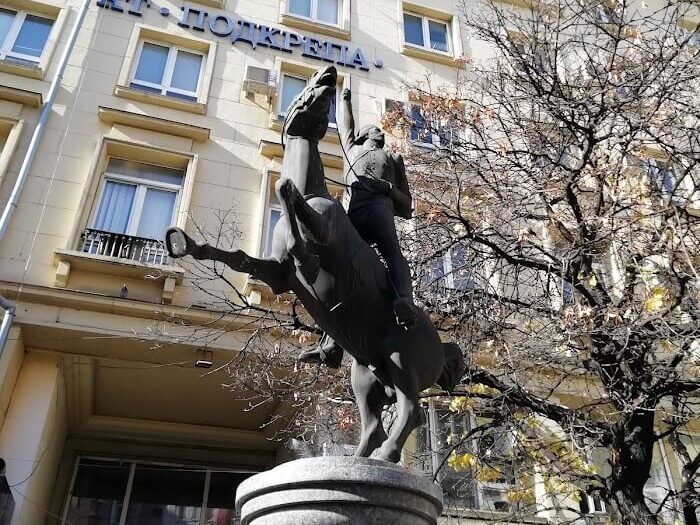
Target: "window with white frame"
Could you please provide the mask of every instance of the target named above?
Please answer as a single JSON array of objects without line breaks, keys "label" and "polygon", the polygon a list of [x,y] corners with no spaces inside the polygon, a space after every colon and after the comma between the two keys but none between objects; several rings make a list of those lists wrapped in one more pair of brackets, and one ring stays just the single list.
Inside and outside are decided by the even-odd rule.
[{"label": "window with white frame", "polygon": [[143,40],[139,44],[134,69],[130,83],[131,88],[154,93],[193,102],[197,101],[202,79],[202,74],[206,59],[202,53],[172,45]]},{"label": "window with white frame", "polygon": [[450,35],[450,23],[434,19],[414,13],[404,12],[403,16],[404,28],[404,40],[406,44],[421,47],[430,50],[448,54],[452,54],[452,45]]},{"label": "window with white frame", "polygon": [[339,25],[339,21],[341,12],[342,0],[288,0],[288,13],[292,15],[332,25]]},{"label": "window with white frame", "polygon": [[17,11],[2,7],[0,7],[0,59],[32,65],[37,65],[47,43],[54,21],[46,16],[33,14],[25,11]]},{"label": "window with white frame", "polygon": [[95,202],[92,218],[81,239],[81,251],[91,254],[156,264],[171,264],[163,242],[166,230],[174,223],[184,178],[185,170],[142,163],[116,158],[110,158]]},{"label": "window with white frame", "polygon": [[79,457],[75,464],[72,484],[61,524],[86,523],[101,525],[140,525],[148,523],[169,524],[218,524],[235,525],[239,523],[239,517],[235,510],[232,497],[240,483],[252,474],[247,472],[237,472],[203,466],[152,462],[141,462],[103,458]]},{"label": "window with white frame", "polygon": [[466,291],[476,288],[475,277],[469,256],[469,249],[464,245],[459,243],[452,246],[443,254],[439,255],[427,263],[423,273],[421,281],[424,286],[431,287],[435,286],[452,290]]},{"label": "window with white frame", "polygon": [[[307,85],[309,79],[305,77],[284,73],[280,78],[278,116],[283,119],[286,115],[289,107],[297,95],[299,95]],[[336,97],[330,106],[328,115],[330,127],[336,127],[337,89],[336,92]]]},{"label": "window with white frame", "polygon": [[[471,431],[480,426],[487,427],[490,419],[476,415],[470,411],[463,413],[456,413],[432,399],[427,402],[426,413],[426,422],[415,431],[416,445],[412,460],[415,469],[431,476],[436,476],[442,487],[446,506],[503,512],[514,510],[512,503],[507,500],[506,493],[515,485],[515,474],[512,456],[513,433],[505,427],[497,426],[479,431],[470,436]],[[475,469],[455,472],[446,465],[446,458],[454,451],[461,454],[468,453],[474,455],[492,474],[487,481],[479,481]]]}]

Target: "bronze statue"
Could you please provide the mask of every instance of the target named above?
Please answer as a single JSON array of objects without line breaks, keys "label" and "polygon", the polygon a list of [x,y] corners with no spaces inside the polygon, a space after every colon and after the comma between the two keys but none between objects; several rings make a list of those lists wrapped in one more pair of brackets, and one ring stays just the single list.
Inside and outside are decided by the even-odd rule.
[{"label": "bronze statue", "polygon": [[[360,236],[340,203],[332,198],[327,190],[318,145],[326,130],[328,110],[334,96],[337,73],[332,65],[315,73],[304,91],[290,107],[282,136],[286,145],[281,178],[276,185],[276,192],[285,212],[274,230],[272,257],[265,259],[254,258],[240,250],[226,251],[205,244],[199,245],[180,229],[172,228],[166,233],[166,244],[171,256],[215,260],[267,283],[275,293],[294,292],[320,327],[353,357],[351,380],[361,417],[361,438],[355,456],[366,457],[379,447],[379,457],[397,463],[407,436],[425,420],[419,401],[419,393],[436,383],[446,390],[452,390],[460,379],[464,366],[461,350],[453,343],[442,343],[434,326],[425,312],[415,308],[416,318],[409,332],[396,323],[394,311],[395,294],[387,271],[372,248]],[[397,404],[397,419],[388,437],[382,425],[381,416],[384,407],[392,403]]]},{"label": "bronze statue", "polygon": [[[416,318],[416,310],[412,300],[413,292],[409,266],[400,249],[393,216],[410,219],[412,215],[412,203],[403,160],[400,155],[391,155],[384,149],[385,139],[383,131],[376,126],[370,125],[355,133],[355,124],[352,110],[350,89],[343,89],[338,117],[338,129],[343,150],[347,158],[348,168],[345,174],[345,182],[350,194],[348,215],[354,227],[365,241],[375,245],[386,262],[395,298],[393,307],[398,324],[410,328]],[[303,353],[298,358],[305,362],[322,362],[332,368],[340,367],[344,350],[326,333],[317,348]]]}]

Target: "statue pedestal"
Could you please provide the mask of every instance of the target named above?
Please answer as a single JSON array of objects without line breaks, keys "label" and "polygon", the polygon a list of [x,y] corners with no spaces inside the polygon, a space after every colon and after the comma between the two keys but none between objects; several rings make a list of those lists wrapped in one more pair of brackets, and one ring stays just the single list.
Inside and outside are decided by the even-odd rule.
[{"label": "statue pedestal", "polygon": [[441,489],[427,478],[418,476],[399,466],[384,461],[365,458],[339,457],[322,457],[301,459],[283,464],[273,469],[254,476],[241,483],[236,494],[236,507],[241,513],[243,525],[435,525],[443,506]]}]

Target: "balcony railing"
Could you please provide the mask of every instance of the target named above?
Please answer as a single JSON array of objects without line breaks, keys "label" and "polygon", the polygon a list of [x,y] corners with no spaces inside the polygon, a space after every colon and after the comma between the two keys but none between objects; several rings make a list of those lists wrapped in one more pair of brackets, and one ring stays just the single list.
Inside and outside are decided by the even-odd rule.
[{"label": "balcony railing", "polygon": [[86,253],[123,259],[146,263],[165,265],[173,264],[162,241],[93,229],[86,229],[82,235],[82,251]]}]

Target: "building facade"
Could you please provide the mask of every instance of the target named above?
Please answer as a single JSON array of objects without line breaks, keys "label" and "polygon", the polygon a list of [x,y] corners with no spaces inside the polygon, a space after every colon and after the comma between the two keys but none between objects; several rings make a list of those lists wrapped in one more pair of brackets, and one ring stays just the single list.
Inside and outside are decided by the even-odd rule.
[{"label": "building facade", "polygon": [[[358,126],[377,122],[394,101],[411,103],[406,84],[429,75],[434,83],[454,84],[460,58],[474,50],[457,18],[459,0],[446,0],[90,0],[74,45],[68,41],[83,4],[82,0],[2,0],[0,8],[0,207],[10,200],[64,54],[68,60],[17,205],[0,242],[0,293],[17,308],[0,361],[0,449],[11,499],[5,524],[234,524],[233,496],[237,484],[251,474],[271,467],[286,457],[284,445],[270,439],[280,406],[249,407],[221,386],[222,374],[204,372],[196,365],[218,368],[240,350],[246,336],[234,329],[256,320],[255,314],[239,315],[200,356],[188,327],[225,322],[181,266],[168,258],[161,241],[166,228],[177,225],[193,232],[219,228],[223,212],[233,209],[240,234],[236,245],[250,253],[264,255],[269,251],[271,230],[282,212],[271,190],[280,172],[283,149],[280,132],[287,106],[317,68],[333,63],[338,69],[338,88],[350,88]],[[499,517],[507,484],[495,482],[458,512],[460,523],[485,523]],[[341,182],[344,157],[331,116],[331,130],[320,145],[327,176]],[[254,304],[266,301],[267,289],[239,274],[229,276]],[[183,319],[181,332],[155,333],[153,326],[167,318]],[[450,416],[431,405],[430,429],[437,435]],[[663,455],[664,475],[672,479],[677,465]]]}]

